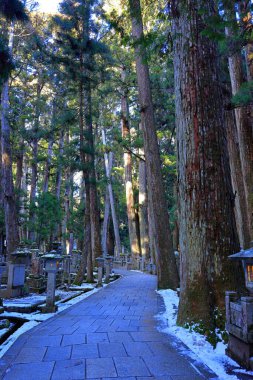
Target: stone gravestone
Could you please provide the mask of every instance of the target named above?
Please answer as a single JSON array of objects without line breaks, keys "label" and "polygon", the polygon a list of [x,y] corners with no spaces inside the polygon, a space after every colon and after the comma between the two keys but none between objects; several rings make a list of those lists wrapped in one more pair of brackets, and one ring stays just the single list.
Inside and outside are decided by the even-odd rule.
[{"label": "stone gravestone", "polygon": [[29,264],[30,260],[30,253],[27,249],[22,247],[18,247],[11,255],[11,260],[8,264],[8,275],[7,288],[0,291],[0,296],[7,298],[17,297],[28,293],[25,287],[25,272],[26,268]]},{"label": "stone gravestone", "polygon": [[46,289],[46,279],[44,275],[43,276],[42,264],[41,253],[39,249],[31,249],[32,258],[31,259],[31,265],[30,274],[27,280],[28,285],[31,292],[37,293],[41,293],[45,291]]}]

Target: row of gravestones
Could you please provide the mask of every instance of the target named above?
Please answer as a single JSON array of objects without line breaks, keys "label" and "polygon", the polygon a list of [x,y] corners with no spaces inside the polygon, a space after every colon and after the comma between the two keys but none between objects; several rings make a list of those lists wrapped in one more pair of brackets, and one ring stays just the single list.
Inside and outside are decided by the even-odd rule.
[{"label": "row of gravestones", "polygon": [[[25,295],[29,291],[33,293],[41,293],[45,291],[47,281],[45,267],[45,255],[38,249],[30,249],[23,246],[19,246],[16,251],[11,254],[10,261],[6,263],[2,261],[0,264],[0,298],[10,298]],[[61,250],[52,252],[57,253],[63,258],[59,263],[60,264],[56,275],[56,286],[70,282],[70,277],[71,273],[76,273],[79,267],[81,260],[81,253],[78,251],[74,251],[72,255],[62,255]]]}]

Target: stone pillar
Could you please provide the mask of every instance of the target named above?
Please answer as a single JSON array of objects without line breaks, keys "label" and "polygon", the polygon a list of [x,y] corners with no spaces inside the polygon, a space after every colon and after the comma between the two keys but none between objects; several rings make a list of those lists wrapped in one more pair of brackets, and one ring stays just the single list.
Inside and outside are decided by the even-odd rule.
[{"label": "stone pillar", "polygon": [[242,315],[242,327],[243,337],[246,341],[248,338],[248,333],[251,329],[251,326],[253,326],[253,297],[241,297]]},{"label": "stone pillar", "polygon": [[236,292],[232,291],[226,291],[225,294],[225,298],[226,316],[226,324],[230,324],[231,322],[231,315],[230,306],[230,302],[234,302],[238,296]]},{"label": "stone pillar", "polygon": [[104,268],[100,267],[98,269],[98,278],[97,287],[102,287],[102,281],[103,273],[103,269]]},{"label": "stone pillar", "polygon": [[56,272],[48,272],[47,287],[46,307],[44,311],[48,313],[57,311],[57,307],[55,304],[55,296],[56,278]]}]

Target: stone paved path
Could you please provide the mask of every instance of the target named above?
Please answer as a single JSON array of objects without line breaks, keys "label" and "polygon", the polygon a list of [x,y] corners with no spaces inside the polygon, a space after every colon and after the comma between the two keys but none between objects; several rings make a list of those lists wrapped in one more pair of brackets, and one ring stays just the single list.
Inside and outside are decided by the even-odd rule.
[{"label": "stone paved path", "polygon": [[157,322],[154,316],[163,310],[163,302],[161,297],[155,293],[156,280],[154,276],[142,274],[137,272],[125,272],[124,277],[88,298],[42,323],[21,336],[8,351],[0,361],[1,378],[5,380],[77,380],[81,379],[108,380],[118,379],[125,380],[192,380],[215,379],[215,375],[204,365],[199,364],[197,369],[194,359],[189,359],[181,355],[170,340],[174,339],[157,331]]}]

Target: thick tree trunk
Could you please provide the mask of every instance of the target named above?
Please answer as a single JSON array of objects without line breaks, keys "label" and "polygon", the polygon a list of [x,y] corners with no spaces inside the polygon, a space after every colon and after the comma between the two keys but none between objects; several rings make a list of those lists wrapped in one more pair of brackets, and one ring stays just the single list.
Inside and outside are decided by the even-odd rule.
[{"label": "thick tree trunk", "polygon": [[148,195],[151,207],[151,216],[153,221],[155,238],[156,256],[158,279],[158,284],[159,288],[169,288],[176,289],[178,285],[179,281],[175,258],[174,256],[172,240],[169,222],[168,208],[165,195],[165,191],[161,171],[161,165],[155,125],[154,114],[150,84],[149,69],[147,63],[144,44],[140,44],[144,37],[140,4],[140,0],[129,0],[129,4],[132,23],[132,32],[135,44],[136,67],[139,92],[139,98],[144,139],[144,147],[146,163],[148,190]]},{"label": "thick tree trunk", "polygon": [[33,155],[32,159],[31,168],[31,174],[30,195],[30,204],[29,221],[30,225],[29,230],[29,240],[33,242],[35,242],[36,238],[35,227],[35,210],[36,190],[37,186],[38,164],[38,141],[37,137],[34,137],[32,143],[32,155]]},{"label": "thick tree trunk", "polygon": [[20,217],[19,224],[19,231],[20,239],[25,241],[28,237],[28,230],[24,223],[26,222],[26,217],[27,219],[26,212],[27,212],[26,208],[28,189],[27,191],[28,183],[27,179],[28,175],[28,159],[26,155],[23,158],[23,167],[22,171],[21,188],[21,192],[19,206],[19,219]]},{"label": "thick tree trunk", "polygon": [[64,131],[63,129],[60,133],[59,144],[59,155],[58,157],[59,161],[57,169],[56,179],[56,183],[55,192],[57,199],[60,200],[61,191],[62,175],[62,161],[64,146]]},{"label": "thick tree trunk", "polygon": [[[83,177],[83,183],[85,186],[85,197],[84,230],[84,243],[82,251],[82,257],[81,264],[76,277],[75,282],[80,284],[83,280],[85,272],[86,266],[87,264],[87,281],[92,282],[93,280],[93,271],[92,252],[91,229],[91,221],[90,188],[90,183],[89,170],[88,166],[90,159],[86,157],[85,150],[85,132],[84,128],[87,124],[87,120],[84,118],[87,114],[87,104],[86,100],[84,96],[84,86],[81,79],[79,89],[79,119],[80,141],[80,157],[82,165]],[[82,56],[81,58],[81,68],[82,66]]]},{"label": "thick tree trunk", "polygon": [[100,222],[100,213],[98,205],[97,186],[96,180],[95,161],[94,143],[93,136],[91,106],[91,92],[90,87],[86,93],[86,100],[87,104],[85,116],[86,124],[86,128],[88,132],[88,144],[90,153],[88,159],[90,167],[89,181],[90,195],[90,220],[91,228],[92,250],[92,257],[93,263],[96,258],[102,255],[101,239]]},{"label": "thick tree trunk", "polygon": [[[39,75],[37,86],[37,92],[36,96],[37,96],[36,102],[35,117],[34,124],[32,132],[32,152],[31,173],[30,196],[30,201],[29,224],[30,224],[29,231],[29,241],[35,242],[36,238],[35,225],[35,205],[37,185],[38,169],[38,135],[40,116],[40,103],[41,93],[44,85]],[[40,75],[40,73],[37,74]]]},{"label": "thick tree trunk", "polygon": [[[70,254],[71,247],[70,240],[70,235],[73,231],[69,231],[69,225],[68,227],[70,216],[70,214],[73,194],[72,188],[73,180],[73,173],[71,172],[71,168],[68,166],[66,167],[64,177],[65,175],[65,182],[64,203],[64,212],[62,224],[62,240],[63,248],[65,253]],[[66,133],[65,141],[65,145],[68,146],[69,144],[69,133],[70,132]]]},{"label": "thick tree trunk", "polygon": [[54,141],[52,136],[49,141],[48,146],[47,156],[45,169],[44,174],[43,188],[43,192],[46,193],[48,192],[49,181],[50,175],[51,166],[52,162],[53,146]]},{"label": "thick tree trunk", "polygon": [[[135,261],[140,254],[138,243],[137,231],[136,224],[135,213],[134,198],[132,178],[132,157],[130,152],[127,149],[124,153],[125,190],[126,194],[126,202],[127,210],[128,226],[130,246],[132,256]],[[130,139],[129,113],[128,98],[128,91],[126,81],[126,68],[123,66],[121,75],[122,81],[121,111],[122,135],[123,139]]]},{"label": "thick tree trunk", "polygon": [[[251,107],[240,107],[235,109],[235,113],[237,132],[237,137],[239,145],[239,155],[241,162],[242,174],[242,178],[244,185],[244,192],[246,197],[247,207],[242,210],[244,220],[245,244],[244,248],[248,248],[253,237],[253,128],[251,113]],[[232,90],[232,94],[235,95],[238,91],[243,83],[243,67],[242,58],[240,53],[236,53],[228,58],[229,64],[229,70]],[[232,31],[228,28],[226,28],[226,32],[227,36],[232,36]],[[234,17],[234,11],[231,10],[232,15],[230,16]],[[245,195],[241,192],[242,197]],[[249,226],[245,226],[247,222]]]},{"label": "thick tree trunk", "polygon": [[16,176],[15,187],[19,195],[21,189],[21,185],[23,173],[23,167],[24,149],[24,141],[22,140],[20,140],[19,145],[18,152],[16,152]]},{"label": "thick tree trunk", "polygon": [[179,197],[179,216],[180,238],[181,268],[181,285],[178,323],[182,325],[188,322],[195,322],[202,320],[204,325],[211,327],[215,326],[214,313],[214,307],[223,307],[225,290],[236,290],[240,273],[227,257],[231,254],[240,250],[234,215],[234,197],[232,189],[226,137],[223,99],[220,84],[218,55],[215,43],[203,36],[202,31],[206,28],[205,19],[213,14],[215,7],[213,0],[208,2],[201,0],[189,1],[173,0],[173,14],[174,18],[173,29],[175,41],[174,50],[177,138]]},{"label": "thick tree trunk", "polygon": [[109,226],[110,210],[110,199],[108,187],[106,189],[105,201],[104,210],[104,216],[102,234],[102,249],[103,255],[104,257],[108,255],[107,244],[107,238]]},{"label": "thick tree trunk", "polygon": [[[3,84],[2,88],[1,99],[1,141],[2,163],[2,187],[4,208],[5,226],[6,233],[7,255],[7,260],[10,254],[15,250],[17,246],[19,241],[18,228],[18,224],[14,189],[12,169],[12,160],[11,137],[11,132],[8,118],[9,106],[9,80],[7,79]],[[13,26],[10,34],[9,49],[12,53],[13,45]]]},{"label": "thick tree trunk", "polygon": [[[111,169],[113,165],[113,152],[109,152],[109,158],[107,153],[104,153],[105,164],[106,176],[108,181],[108,185],[107,186],[109,194],[111,209],[112,219],[113,223],[115,240],[116,250],[116,257],[120,257],[119,256],[121,252],[121,245],[119,232],[119,228],[117,216],[115,206],[113,191],[111,181]],[[102,135],[103,143],[106,147],[106,138],[104,130],[102,130]]]},{"label": "thick tree trunk", "polygon": [[238,175],[238,173],[242,173],[242,167],[241,163],[238,136],[235,117],[234,111],[226,111],[225,115],[228,146],[229,158],[233,191],[235,200],[235,212],[237,229],[239,237],[240,243],[241,248],[245,249],[250,247],[251,238],[250,234],[250,230],[249,219],[247,218],[248,212],[244,186],[243,175]]},{"label": "thick tree trunk", "polygon": [[139,215],[140,235],[141,255],[144,263],[150,258],[149,247],[149,240],[148,217],[148,208],[147,189],[146,168],[146,164],[144,160],[145,156],[144,155],[144,150],[142,147],[139,151],[139,156],[143,158],[143,160],[139,160]]}]

